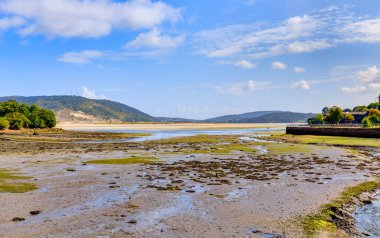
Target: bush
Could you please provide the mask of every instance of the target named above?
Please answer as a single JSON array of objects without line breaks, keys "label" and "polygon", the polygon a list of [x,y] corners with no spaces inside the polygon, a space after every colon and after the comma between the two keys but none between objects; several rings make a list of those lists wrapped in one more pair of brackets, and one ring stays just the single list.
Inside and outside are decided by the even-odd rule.
[{"label": "bush", "polygon": [[8,129],[10,125],[9,126],[9,121],[4,118],[0,118],[0,130],[4,130]]},{"label": "bush", "polygon": [[52,128],[56,126],[56,119],[53,111],[43,109],[35,105],[28,106],[27,104],[19,104],[17,101],[12,100],[4,102],[0,102],[0,117],[6,118],[9,123],[9,128],[11,129],[32,128],[45,128],[47,127]]},{"label": "bush", "polygon": [[352,123],[355,119],[353,115],[348,113],[344,115],[344,119],[346,123]]},{"label": "bush", "polygon": [[364,128],[371,128],[372,126],[372,124],[369,118],[367,117],[366,117],[362,120],[362,124]]},{"label": "bush", "polygon": [[308,123],[311,124],[324,124],[324,118],[323,114],[317,114],[315,117],[308,119]]}]

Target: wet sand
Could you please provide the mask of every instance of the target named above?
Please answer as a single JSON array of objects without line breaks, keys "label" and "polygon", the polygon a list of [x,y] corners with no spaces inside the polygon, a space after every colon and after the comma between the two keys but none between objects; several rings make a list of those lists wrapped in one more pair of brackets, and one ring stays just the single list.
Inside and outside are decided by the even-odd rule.
[{"label": "wet sand", "polygon": [[[274,144],[220,136],[221,142],[177,143],[173,141],[142,143],[122,143],[94,144],[0,141],[4,149],[0,155],[1,168],[16,169],[34,178],[29,181],[38,184],[40,189],[22,194],[0,193],[0,237],[262,237],[305,237],[298,218],[314,212],[336,197],[347,187],[369,180],[378,175],[379,163],[362,154],[354,155],[344,148],[310,145],[300,148],[293,144],[282,144],[277,148]],[[155,155],[161,163],[117,165],[86,163],[94,159],[124,158],[138,155]],[[259,150],[255,152],[233,151],[226,154],[208,154],[184,153],[195,148],[201,151],[232,142],[252,147],[266,147],[268,150]],[[11,221],[16,217],[25,218],[25,221]],[[30,211],[42,211],[37,215],[31,215]],[[287,146],[294,148],[293,150],[283,150]]]}]

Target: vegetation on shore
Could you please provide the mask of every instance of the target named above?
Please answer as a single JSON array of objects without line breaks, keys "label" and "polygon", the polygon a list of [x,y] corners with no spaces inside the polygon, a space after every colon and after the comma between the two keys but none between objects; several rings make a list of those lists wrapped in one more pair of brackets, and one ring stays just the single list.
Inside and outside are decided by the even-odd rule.
[{"label": "vegetation on shore", "polygon": [[23,193],[38,189],[37,185],[33,184],[34,183],[24,182],[22,180],[32,179],[28,176],[23,176],[13,171],[2,169],[0,169],[0,193]]},{"label": "vegetation on shore", "polygon": [[[351,110],[352,109],[346,109],[342,110],[339,106],[334,106],[331,108],[326,107],[322,109],[322,113],[317,114],[315,117],[308,119],[308,124],[335,124],[344,123],[349,124],[354,122],[357,123],[362,123],[364,128],[370,128],[374,124],[380,124],[380,110],[378,110],[380,103],[372,103],[367,106],[359,106],[355,107]],[[352,112],[361,112],[365,113],[365,117],[360,119],[359,117],[355,118]]]},{"label": "vegetation on shore", "polygon": [[325,205],[315,214],[304,217],[301,221],[302,225],[307,237],[313,237],[317,236],[320,232],[327,231],[333,232],[339,229],[334,221],[340,215],[337,215],[337,211],[343,207],[344,205],[348,205],[353,203],[355,199],[365,192],[373,192],[380,188],[380,180],[376,181],[365,182],[360,184],[353,187],[348,188],[344,190],[340,197],[335,200],[331,203]]},{"label": "vegetation on shore", "polygon": [[19,130],[23,128],[52,128],[56,126],[56,119],[53,111],[47,110],[39,107],[35,105],[28,106],[27,104],[21,104],[16,101],[10,100],[11,101],[0,102],[0,130],[4,130],[8,129],[15,130]]},{"label": "vegetation on shore", "polygon": [[277,135],[279,136],[274,136],[272,137],[276,139],[285,140],[286,142],[290,142],[302,144],[316,144],[329,145],[340,146],[361,147],[380,147],[380,143],[379,139],[373,138],[360,138],[350,137],[328,136],[305,135],[296,135],[298,136],[290,135]]}]

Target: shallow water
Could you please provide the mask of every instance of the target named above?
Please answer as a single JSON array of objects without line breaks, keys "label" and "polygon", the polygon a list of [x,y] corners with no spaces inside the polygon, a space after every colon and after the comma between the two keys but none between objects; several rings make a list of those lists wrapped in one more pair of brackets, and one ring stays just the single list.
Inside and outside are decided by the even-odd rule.
[{"label": "shallow water", "polygon": [[150,131],[132,130],[117,130],[113,129],[107,130],[89,130],[92,131],[103,132],[126,133],[147,133],[152,134],[149,136],[134,138],[125,139],[109,140],[83,141],[80,141],[80,143],[102,143],[125,142],[140,142],[152,140],[168,139],[173,138],[189,136],[193,136],[201,134],[208,135],[242,135],[254,133],[266,132],[270,132],[282,130],[285,128],[256,128],[254,129],[233,129],[211,130],[154,130]]},{"label": "shallow water", "polygon": [[380,237],[380,195],[379,195],[375,197],[375,199],[372,204],[368,204],[361,207],[357,208],[354,214],[353,215],[357,222],[357,229],[364,234],[365,234],[365,237],[369,237],[378,238]]}]

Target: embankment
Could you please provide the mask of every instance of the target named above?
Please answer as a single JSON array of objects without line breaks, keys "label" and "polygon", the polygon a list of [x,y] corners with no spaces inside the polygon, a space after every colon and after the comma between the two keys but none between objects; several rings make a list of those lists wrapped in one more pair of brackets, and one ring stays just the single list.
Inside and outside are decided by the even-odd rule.
[{"label": "embankment", "polygon": [[338,128],[325,127],[327,128],[319,127],[287,127],[286,130],[286,134],[299,135],[311,135],[334,136],[354,137],[369,138],[380,138],[380,128],[344,128],[336,127]]}]

